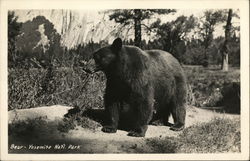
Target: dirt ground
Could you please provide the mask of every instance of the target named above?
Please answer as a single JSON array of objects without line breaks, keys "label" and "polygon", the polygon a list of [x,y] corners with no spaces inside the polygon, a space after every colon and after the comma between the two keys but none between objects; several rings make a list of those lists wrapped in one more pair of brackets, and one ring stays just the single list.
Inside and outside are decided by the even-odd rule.
[{"label": "dirt ground", "polygon": [[[169,127],[163,126],[159,126],[149,125],[145,138],[139,138],[127,136],[128,132],[120,130],[115,133],[110,134],[101,132],[101,126],[95,131],[83,128],[79,126],[67,133],[62,133],[57,130],[58,124],[71,107],[56,105],[56,106],[32,108],[28,109],[9,111],[9,123],[19,120],[34,119],[42,116],[48,124],[40,125],[38,134],[34,137],[25,136],[29,139],[20,139],[17,137],[9,137],[9,152],[12,153],[150,153],[154,151],[145,143],[147,138],[164,137],[169,136],[176,137],[181,133],[169,130]],[[228,118],[232,119],[236,118],[240,118],[240,115],[234,115],[215,112],[211,110],[197,108],[195,107],[191,107],[187,109],[186,126],[187,127],[203,122],[208,122],[215,117]],[[173,122],[171,118],[169,122]],[[45,145],[50,145],[50,148]]]}]

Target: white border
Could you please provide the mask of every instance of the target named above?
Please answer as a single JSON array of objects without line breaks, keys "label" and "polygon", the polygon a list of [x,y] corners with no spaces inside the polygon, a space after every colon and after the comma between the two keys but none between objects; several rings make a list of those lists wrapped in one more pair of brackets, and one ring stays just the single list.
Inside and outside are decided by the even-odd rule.
[{"label": "white border", "polygon": [[[1,149],[0,159],[3,160],[80,160],[164,160],[168,159],[175,160],[192,160],[196,159],[203,160],[249,160],[249,0],[203,0],[199,1],[195,0],[137,0],[92,0],[34,0],[0,0],[0,34],[1,32],[0,41],[0,92],[1,90],[0,98],[1,122],[0,126],[1,132],[1,141],[0,139],[1,146],[0,151]],[[7,56],[7,14],[8,10],[21,9],[94,9],[113,9],[116,8],[158,8],[187,9],[232,8],[240,8],[241,46],[241,111],[241,140],[242,152],[234,154],[157,154],[49,154],[8,154],[7,123],[7,115],[8,117],[7,108]]]}]

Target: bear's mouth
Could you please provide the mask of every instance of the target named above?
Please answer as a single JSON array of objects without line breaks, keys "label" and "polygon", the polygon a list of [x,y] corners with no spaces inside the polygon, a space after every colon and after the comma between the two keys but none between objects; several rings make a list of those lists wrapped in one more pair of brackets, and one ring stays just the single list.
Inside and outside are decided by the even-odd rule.
[{"label": "bear's mouth", "polygon": [[89,74],[93,74],[102,70],[102,68],[98,66],[95,66],[94,70],[92,67],[92,69],[88,68],[82,68],[82,70]]},{"label": "bear's mouth", "polygon": [[85,72],[89,74],[93,74],[95,72],[91,70],[86,68],[82,68],[84,72]]},{"label": "bear's mouth", "polygon": [[89,74],[93,74],[101,70],[102,69],[97,69],[91,70],[86,68],[82,68],[83,70],[84,71]]},{"label": "bear's mouth", "polygon": [[96,65],[94,70],[92,71],[95,73],[102,70],[102,68],[100,66]]}]

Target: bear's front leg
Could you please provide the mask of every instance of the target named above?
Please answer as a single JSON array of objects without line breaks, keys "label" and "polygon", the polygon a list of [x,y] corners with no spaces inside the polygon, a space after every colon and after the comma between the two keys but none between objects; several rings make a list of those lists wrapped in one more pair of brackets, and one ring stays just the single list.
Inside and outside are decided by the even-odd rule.
[{"label": "bear's front leg", "polygon": [[[146,96],[138,96],[138,95],[132,98],[131,99],[131,105],[134,111],[135,117],[135,125],[133,130],[128,133],[128,136],[140,137],[144,137],[147,130],[148,126],[149,123],[152,118],[153,112],[153,97],[149,95],[145,97]],[[151,92],[150,94],[152,94]]]},{"label": "bear's front leg", "polygon": [[116,133],[118,125],[119,119],[119,104],[117,103],[113,103],[113,104],[106,107],[105,106],[105,110],[106,112],[108,117],[107,120],[107,125],[105,125],[102,129],[103,132],[110,133]]}]

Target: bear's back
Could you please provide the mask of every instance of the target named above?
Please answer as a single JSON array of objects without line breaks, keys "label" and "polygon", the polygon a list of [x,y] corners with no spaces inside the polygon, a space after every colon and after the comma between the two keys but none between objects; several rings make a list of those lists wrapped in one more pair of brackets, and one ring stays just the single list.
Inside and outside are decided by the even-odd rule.
[{"label": "bear's back", "polygon": [[176,73],[182,72],[182,69],[180,64],[178,60],[171,54],[165,51],[159,50],[145,50],[145,52],[149,55],[149,59],[152,61],[156,61],[156,63],[162,63],[164,66],[164,64],[169,68],[176,71]]},{"label": "bear's back", "polygon": [[140,59],[141,64],[147,64],[147,65],[150,69],[152,72],[152,74],[157,74],[154,76],[159,76],[157,71],[164,71],[164,73],[169,73],[170,71],[173,75],[178,76],[182,75],[183,73],[182,67],[181,66],[177,59],[171,54],[165,51],[161,50],[153,49],[155,50],[143,50],[139,48],[134,46],[124,45],[124,48],[126,52],[126,55],[128,55],[130,59],[129,60],[134,63],[130,63],[133,64],[140,64],[139,61]]},{"label": "bear's back", "polygon": [[174,63],[179,64],[178,60],[171,54],[165,51],[160,50],[156,50],[156,49],[154,50],[145,50],[145,52],[149,55],[151,59],[161,59],[168,62],[169,63]]},{"label": "bear's back", "polygon": [[162,60],[169,64],[172,63],[177,65],[178,66],[180,65],[177,59],[171,54],[165,51],[156,49],[150,50],[143,50],[135,46],[125,45],[124,44],[124,48],[126,49],[126,54],[130,54],[134,57],[135,55],[143,57],[147,57],[150,60],[155,60],[157,61]]}]

